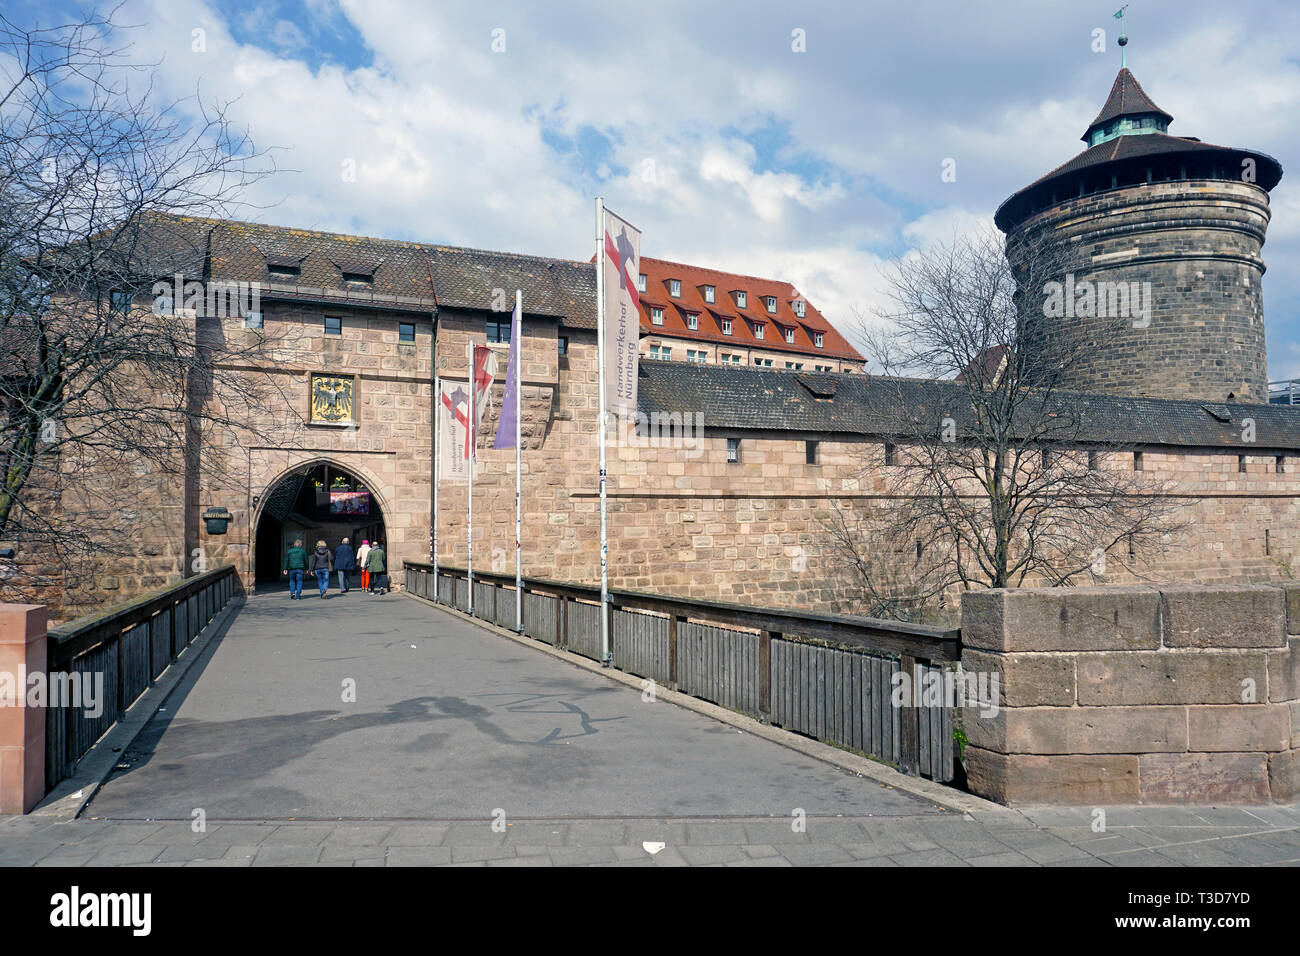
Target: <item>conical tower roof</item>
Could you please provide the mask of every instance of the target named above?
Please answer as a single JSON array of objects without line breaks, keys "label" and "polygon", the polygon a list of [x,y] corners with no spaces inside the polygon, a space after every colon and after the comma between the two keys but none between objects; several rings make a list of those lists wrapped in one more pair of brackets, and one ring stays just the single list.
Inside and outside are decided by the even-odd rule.
[{"label": "conical tower roof", "polygon": [[1160,109],[1146,93],[1130,70],[1125,67],[1118,72],[1108,97],[1100,112],[1090,125],[1082,138],[1084,142],[1089,142],[1093,131],[1098,127],[1122,116],[1155,115],[1161,117],[1166,125],[1173,120],[1172,115]]}]

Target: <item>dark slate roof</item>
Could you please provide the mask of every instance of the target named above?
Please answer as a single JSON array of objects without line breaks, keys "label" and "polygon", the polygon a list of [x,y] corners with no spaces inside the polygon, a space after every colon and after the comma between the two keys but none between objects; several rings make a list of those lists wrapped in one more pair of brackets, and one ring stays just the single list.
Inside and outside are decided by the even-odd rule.
[{"label": "dark slate roof", "polygon": [[[1167,123],[1172,121],[1173,117],[1158,107],[1145,92],[1131,72],[1126,68],[1122,68],[1117,75],[1109,95],[1100,112],[1089,126],[1089,132],[1094,128],[1120,116],[1154,114],[1162,116]],[[1083,138],[1086,143],[1089,137],[1087,131]]]},{"label": "dark slate roof", "polygon": [[440,305],[478,309],[491,309],[494,288],[504,289],[511,304],[516,289],[523,290],[523,305],[525,313],[557,316],[568,326],[596,329],[596,280],[594,264],[536,256],[443,246],[429,246],[434,285]]},{"label": "dark slate roof", "polygon": [[[641,362],[638,386],[639,410],[645,414],[702,413],[706,429],[764,430],[851,435],[891,438],[917,434],[918,422],[937,422],[950,414],[960,426],[972,417],[966,387],[950,381],[895,378],[845,373],[814,373],[667,362]],[[1125,446],[1221,447],[1251,451],[1300,449],[1300,406],[1221,404],[1062,392],[1055,395],[1073,443]],[[1255,419],[1256,442],[1243,442],[1243,418]]]},{"label": "dark slate roof", "polygon": [[[595,329],[595,266],[569,260],[348,235],[245,222],[150,214],[140,231],[143,238],[138,263],[150,274],[159,272],[158,263],[168,264],[164,274],[182,270],[187,279],[202,277],[206,263],[211,278],[263,282],[263,298],[429,312],[434,306],[492,310],[495,289],[503,289],[511,302],[516,288],[521,289],[526,314],[556,317],[568,326]],[[343,281],[343,272],[358,272],[373,276],[370,289],[349,288]],[[268,266],[296,265],[300,271],[295,280],[271,275]]]},{"label": "dark slate roof", "polygon": [[[1184,160],[1195,161],[1211,158],[1225,168],[1241,170],[1243,158],[1253,158],[1256,163],[1256,184],[1271,191],[1281,179],[1282,168],[1276,159],[1259,151],[1214,145],[1192,138],[1177,137],[1162,133],[1144,133],[1131,135],[1123,135],[1088,148],[1011,196],[1001,204],[995,214],[995,223],[1006,232],[1020,218],[1028,207],[1026,200],[1033,194],[1050,192],[1052,185],[1091,168],[1129,161],[1144,164],[1156,159],[1173,163]],[[1072,195],[1065,195],[1062,200],[1071,199]]]}]

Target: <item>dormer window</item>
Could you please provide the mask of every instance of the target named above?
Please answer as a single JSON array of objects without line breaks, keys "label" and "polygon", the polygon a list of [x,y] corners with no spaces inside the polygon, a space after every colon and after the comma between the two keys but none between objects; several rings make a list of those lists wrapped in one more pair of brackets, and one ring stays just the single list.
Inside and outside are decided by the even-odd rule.
[{"label": "dormer window", "polygon": [[681,281],[678,279],[669,279],[669,291],[671,297],[678,298],[681,294]]},{"label": "dormer window", "polygon": [[364,289],[368,290],[373,288],[373,275],[371,274],[356,272],[342,272],[342,278],[343,282],[346,287],[352,289]]},{"label": "dormer window", "polygon": [[728,318],[723,318],[721,322],[722,331],[724,335],[732,335],[732,320]]},{"label": "dormer window", "polygon": [[793,309],[796,315],[802,319],[805,315],[805,305],[804,301],[800,299],[796,299],[793,303]]},{"label": "dormer window", "polygon": [[654,325],[662,326],[664,323],[664,314],[662,308],[652,307],[651,310],[651,320]]},{"label": "dormer window", "polygon": [[690,313],[686,317],[687,328],[693,330],[698,330],[698,314]]},{"label": "dormer window", "polygon": [[754,323],[754,335],[756,339],[763,339],[765,332],[765,326],[761,323]]},{"label": "dormer window", "polygon": [[642,293],[646,292],[647,288],[647,276],[643,274],[638,275],[637,285],[638,291]]},{"label": "dormer window", "polygon": [[790,344],[795,344],[795,329],[791,327],[786,327],[784,330],[784,337],[786,342]]},{"label": "dormer window", "polygon": [[765,300],[767,311],[770,313],[775,314],[777,307],[777,298],[774,296],[767,296]]},{"label": "dormer window", "polygon": [[734,292],[736,299],[736,303],[739,308],[747,308],[747,292],[738,290]]},{"label": "dormer window", "polygon": [[711,304],[715,302],[715,287],[712,285],[705,285],[703,288],[704,301]]},{"label": "dormer window", "polygon": [[300,266],[284,263],[268,264],[268,274],[273,279],[282,279],[292,281],[296,281],[300,273]]},{"label": "dormer window", "polygon": [[814,343],[817,348],[822,348],[824,345],[824,335],[821,331],[814,333]]}]

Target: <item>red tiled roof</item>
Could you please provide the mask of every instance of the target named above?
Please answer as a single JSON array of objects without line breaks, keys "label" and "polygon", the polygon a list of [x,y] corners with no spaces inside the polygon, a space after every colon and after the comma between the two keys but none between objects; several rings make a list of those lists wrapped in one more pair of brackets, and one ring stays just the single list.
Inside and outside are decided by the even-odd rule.
[{"label": "red tiled roof", "polygon": [[[642,256],[640,262],[641,272],[646,275],[646,292],[641,295],[642,329],[649,333],[747,348],[757,348],[852,361],[864,361],[863,357],[805,298],[805,315],[801,318],[794,311],[793,301],[800,297],[790,283],[719,271]],[[650,317],[650,307],[664,308],[663,325],[654,325]],[[737,290],[747,292],[747,308],[737,307],[731,292]],[[681,280],[681,295],[675,298],[670,295],[669,279]],[[688,329],[686,322],[687,313],[699,314],[698,330]],[[767,312],[764,298],[776,296],[778,309],[775,314]],[[703,288],[707,284],[715,288],[715,302],[705,302]],[[732,335],[722,334],[722,318],[732,318]],[[786,343],[783,327],[795,328],[795,343]],[[754,336],[753,323],[764,324],[766,331],[762,339]],[[823,333],[823,348],[815,347],[813,332]]]}]

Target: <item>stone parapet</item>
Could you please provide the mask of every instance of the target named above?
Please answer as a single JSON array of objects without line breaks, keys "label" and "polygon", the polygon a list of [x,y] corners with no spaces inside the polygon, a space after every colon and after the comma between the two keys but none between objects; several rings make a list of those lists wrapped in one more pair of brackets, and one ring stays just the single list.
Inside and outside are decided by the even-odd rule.
[{"label": "stone parapet", "polygon": [[971,789],[982,796],[1013,805],[1119,803],[1251,803],[1293,800],[1300,786],[1300,586],[1175,586],[1161,587],[998,589],[962,596],[963,670],[998,674],[999,708],[966,707],[962,716],[969,744],[963,756]]}]

